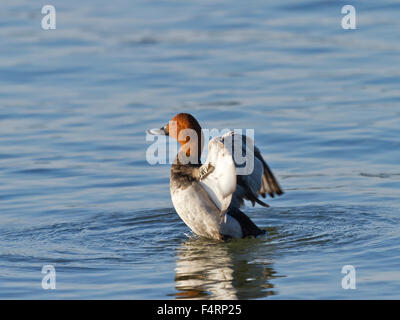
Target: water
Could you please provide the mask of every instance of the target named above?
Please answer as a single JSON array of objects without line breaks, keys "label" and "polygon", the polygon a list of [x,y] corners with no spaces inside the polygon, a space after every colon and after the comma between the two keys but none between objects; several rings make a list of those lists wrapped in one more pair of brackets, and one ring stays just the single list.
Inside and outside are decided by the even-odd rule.
[{"label": "water", "polygon": [[[394,1],[356,1],[357,30],[342,30],[341,24],[343,1],[286,1],[267,4],[263,1],[131,1],[125,0],[86,2],[52,0],[57,12],[57,30],[41,30],[41,4],[37,1],[13,0],[0,3],[0,203],[0,298],[46,299],[75,298],[171,299],[194,298],[286,299],[290,298],[343,299],[400,298],[400,216],[400,135],[399,4]],[[272,208],[248,207],[243,210],[260,226],[269,231],[269,237],[222,243],[194,237],[175,213],[169,195],[169,165],[150,166],[146,161],[145,129],[163,126],[176,112],[191,112],[205,128],[255,128],[255,140],[286,192],[284,196],[268,201]],[[56,268],[56,290],[42,290],[42,266],[49,264]],[[356,270],[356,290],[344,290],[341,285],[343,265],[353,265]]]}]

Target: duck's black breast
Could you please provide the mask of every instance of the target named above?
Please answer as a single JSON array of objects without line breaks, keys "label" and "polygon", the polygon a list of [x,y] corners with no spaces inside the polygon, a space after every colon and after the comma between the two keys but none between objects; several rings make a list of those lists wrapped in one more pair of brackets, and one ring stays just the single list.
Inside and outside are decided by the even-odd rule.
[{"label": "duck's black breast", "polygon": [[199,178],[199,170],[200,164],[173,164],[171,168],[170,177],[170,186],[171,190],[175,190],[175,189],[179,188],[183,190],[191,186],[193,182],[197,181]]}]

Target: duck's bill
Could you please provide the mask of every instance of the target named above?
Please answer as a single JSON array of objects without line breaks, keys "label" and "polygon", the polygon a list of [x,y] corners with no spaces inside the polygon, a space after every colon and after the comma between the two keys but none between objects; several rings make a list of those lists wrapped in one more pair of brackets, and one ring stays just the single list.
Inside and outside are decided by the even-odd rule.
[{"label": "duck's bill", "polygon": [[159,129],[155,129],[147,130],[147,133],[153,135],[168,135],[168,131],[167,131],[166,127],[163,127]]}]

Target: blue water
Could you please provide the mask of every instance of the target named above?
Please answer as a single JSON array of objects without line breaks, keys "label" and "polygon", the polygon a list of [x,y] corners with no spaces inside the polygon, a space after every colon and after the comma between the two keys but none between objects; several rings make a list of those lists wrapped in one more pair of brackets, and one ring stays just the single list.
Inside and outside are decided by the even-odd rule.
[{"label": "blue water", "polygon": [[[400,78],[399,3],[394,1],[274,1],[135,1],[125,0],[71,1],[51,0],[57,11],[57,30],[41,30],[41,1],[14,0],[0,2],[0,232],[0,298],[45,299],[180,299],[185,298],[218,299],[367,299],[400,299]],[[269,237],[224,243],[194,237],[174,211],[169,194],[169,164],[150,166],[146,159],[146,129],[161,127],[175,114],[184,111],[192,113],[205,128],[251,128],[255,130],[255,140],[285,191],[284,196],[267,201],[272,208],[248,207],[243,210],[260,226],[269,231]],[[343,30],[341,9],[344,4],[353,4],[357,11],[357,30]],[[56,272],[56,290],[42,290],[43,265],[54,265]],[[353,265],[356,271],[356,289],[342,289],[343,265]]]}]

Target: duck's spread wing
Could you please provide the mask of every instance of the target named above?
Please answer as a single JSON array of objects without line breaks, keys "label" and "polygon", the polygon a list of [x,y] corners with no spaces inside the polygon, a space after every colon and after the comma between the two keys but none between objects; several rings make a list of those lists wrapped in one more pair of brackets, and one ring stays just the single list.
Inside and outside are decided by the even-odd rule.
[{"label": "duck's spread wing", "polygon": [[199,182],[216,206],[218,207],[222,214],[227,210],[230,204],[232,196],[236,188],[236,170],[232,155],[223,143],[221,137],[217,137],[210,140],[208,147],[208,156],[206,162],[199,169],[199,173],[200,177]]},{"label": "duck's spread wing", "polygon": [[237,169],[237,186],[232,198],[232,207],[239,207],[244,204],[244,200],[251,200],[253,207],[255,203],[265,206],[269,206],[258,198],[260,194],[264,199],[267,193],[272,197],[283,194],[283,192],[272,172],[263,158],[259,150],[254,144],[253,139],[232,131],[222,136],[222,141],[228,148],[232,153],[235,165]]}]

